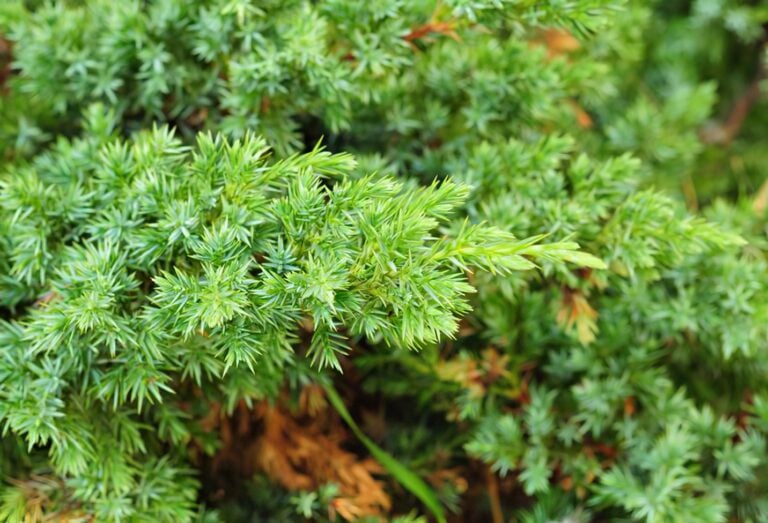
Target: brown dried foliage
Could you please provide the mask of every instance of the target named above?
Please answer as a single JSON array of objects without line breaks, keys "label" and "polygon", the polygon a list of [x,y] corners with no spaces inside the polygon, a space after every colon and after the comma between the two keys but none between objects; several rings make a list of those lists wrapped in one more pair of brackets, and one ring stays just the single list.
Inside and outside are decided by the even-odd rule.
[{"label": "brown dried foliage", "polygon": [[36,475],[23,480],[8,480],[9,484],[18,490],[24,501],[24,523],[67,523],[71,522],[88,523],[94,521],[93,517],[83,512],[76,503],[69,501],[69,492],[64,483],[61,479],[48,476]]},{"label": "brown dried foliage", "polygon": [[[265,401],[258,403],[250,410],[242,403],[232,417],[221,417],[219,406],[214,406],[211,414],[203,422],[205,427],[219,431],[222,448],[212,459],[208,467],[213,477],[237,477],[242,481],[260,472],[265,474],[274,482],[289,490],[314,490],[325,484],[333,483],[339,487],[339,495],[328,508],[330,517],[337,515],[349,522],[364,516],[384,517],[391,508],[391,501],[382,482],[374,477],[383,473],[382,467],[373,458],[362,458],[342,446],[350,436],[336,416],[326,406],[321,388],[308,386],[300,396],[298,410],[290,411],[283,402],[273,405]],[[215,497],[224,497],[230,494],[221,487]]]},{"label": "brown dried foliage", "polygon": [[584,294],[579,291],[566,288],[563,293],[563,299],[557,314],[557,322],[569,331],[575,329],[578,338],[581,343],[586,345],[594,341],[597,330],[597,323],[598,313],[592,308]]}]

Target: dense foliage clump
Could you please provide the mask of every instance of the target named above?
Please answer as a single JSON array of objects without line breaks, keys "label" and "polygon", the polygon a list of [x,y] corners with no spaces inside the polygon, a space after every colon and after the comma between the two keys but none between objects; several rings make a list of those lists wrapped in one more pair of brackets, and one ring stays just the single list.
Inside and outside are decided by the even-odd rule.
[{"label": "dense foliage clump", "polygon": [[0,5],[0,427],[0,520],[7,521],[476,521],[761,521],[768,518],[768,334],[766,84],[768,3],[732,0],[436,1],[65,0],[46,2],[17,0]]}]

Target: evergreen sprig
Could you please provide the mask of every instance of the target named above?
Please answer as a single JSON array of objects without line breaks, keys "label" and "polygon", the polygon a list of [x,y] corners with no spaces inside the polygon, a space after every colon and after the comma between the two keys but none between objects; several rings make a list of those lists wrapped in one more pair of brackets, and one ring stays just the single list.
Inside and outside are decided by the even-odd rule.
[{"label": "evergreen sprig", "polygon": [[[535,259],[568,260],[595,267],[603,266],[599,260],[577,250],[573,242],[538,244],[539,238],[522,241],[492,226],[465,223],[451,230],[445,228],[470,191],[448,180],[412,191],[393,178],[371,176],[350,178],[355,162],[349,154],[331,154],[318,147],[307,153],[271,161],[265,141],[251,134],[230,142],[219,136],[201,133],[194,148],[186,146],[167,128],[159,127],[124,141],[114,137],[98,108],[93,109],[85,138],[60,142],[23,169],[6,173],[2,187],[3,241],[10,279],[5,306],[27,308],[3,327],[5,348],[0,374],[0,416],[5,432],[24,438],[30,452],[47,447],[54,472],[70,479],[71,496],[103,519],[184,520],[190,512],[195,490],[185,471],[161,458],[157,463],[140,458],[162,441],[181,442],[191,437],[183,413],[173,409],[175,393],[187,383],[213,390],[227,404],[272,394],[292,360],[301,325],[312,330],[307,356],[315,366],[340,368],[339,355],[347,353],[350,339],[380,340],[402,351],[433,343],[456,334],[459,318],[470,310],[466,295],[474,291],[466,276],[472,266],[502,274],[534,268]],[[151,434],[152,419],[160,420],[160,433]]]}]

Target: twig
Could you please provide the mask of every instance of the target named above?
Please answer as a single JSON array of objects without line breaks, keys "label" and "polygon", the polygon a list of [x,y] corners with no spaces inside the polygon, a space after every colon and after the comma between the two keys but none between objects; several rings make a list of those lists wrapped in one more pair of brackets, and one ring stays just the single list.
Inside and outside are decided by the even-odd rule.
[{"label": "twig", "polygon": [[0,94],[7,92],[7,88],[6,84],[12,73],[11,62],[12,64],[12,43],[0,34]]},{"label": "twig", "polygon": [[760,47],[759,56],[759,61],[756,74],[753,80],[739,99],[735,102],[723,124],[706,129],[701,132],[701,139],[705,144],[728,145],[739,133],[754,103],[759,99],[761,92],[761,84],[766,76],[766,68],[763,54],[765,53],[767,47],[765,43]]},{"label": "twig", "polygon": [[485,467],[487,485],[488,489],[488,495],[490,504],[492,520],[493,523],[503,523],[504,521],[500,498],[498,483],[495,474],[491,471],[490,467]]}]

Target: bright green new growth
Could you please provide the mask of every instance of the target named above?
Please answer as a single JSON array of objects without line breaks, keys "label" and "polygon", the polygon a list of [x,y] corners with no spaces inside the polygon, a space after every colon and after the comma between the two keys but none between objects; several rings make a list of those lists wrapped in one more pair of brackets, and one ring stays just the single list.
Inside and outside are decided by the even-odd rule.
[{"label": "bright green new growth", "polygon": [[[265,141],[250,134],[233,142],[201,133],[194,148],[186,147],[166,127],[139,134],[128,142],[113,138],[111,120],[94,107],[85,139],[58,142],[53,150],[3,179],[1,207],[7,274],[2,295],[5,306],[12,307],[35,296],[43,296],[13,322],[3,324],[3,358],[0,363],[0,419],[5,430],[23,439],[30,450],[46,445],[56,474],[72,477],[72,497],[95,510],[103,519],[185,520],[195,493],[185,474],[164,461],[147,462],[142,456],[161,442],[180,444],[191,438],[186,414],[174,406],[174,394],[191,382],[229,406],[274,394],[286,368],[296,364],[293,350],[302,320],[310,320],[312,331],[307,357],[318,368],[339,366],[338,355],[347,352],[350,337],[384,342],[400,350],[433,344],[456,333],[459,316],[469,312],[467,270],[475,266],[499,274],[534,268],[532,260],[574,261],[583,266],[602,267],[601,261],[575,250],[575,243],[536,244],[536,239],[520,241],[496,228],[464,222],[448,231],[449,218],[466,200],[469,190],[448,180],[412,190],[392,178],[369,175],[349,178],[356,167],[352,156],[315,150],[272,162]],[[154,478],[154,467],[164,468],[162,478]]]}]

